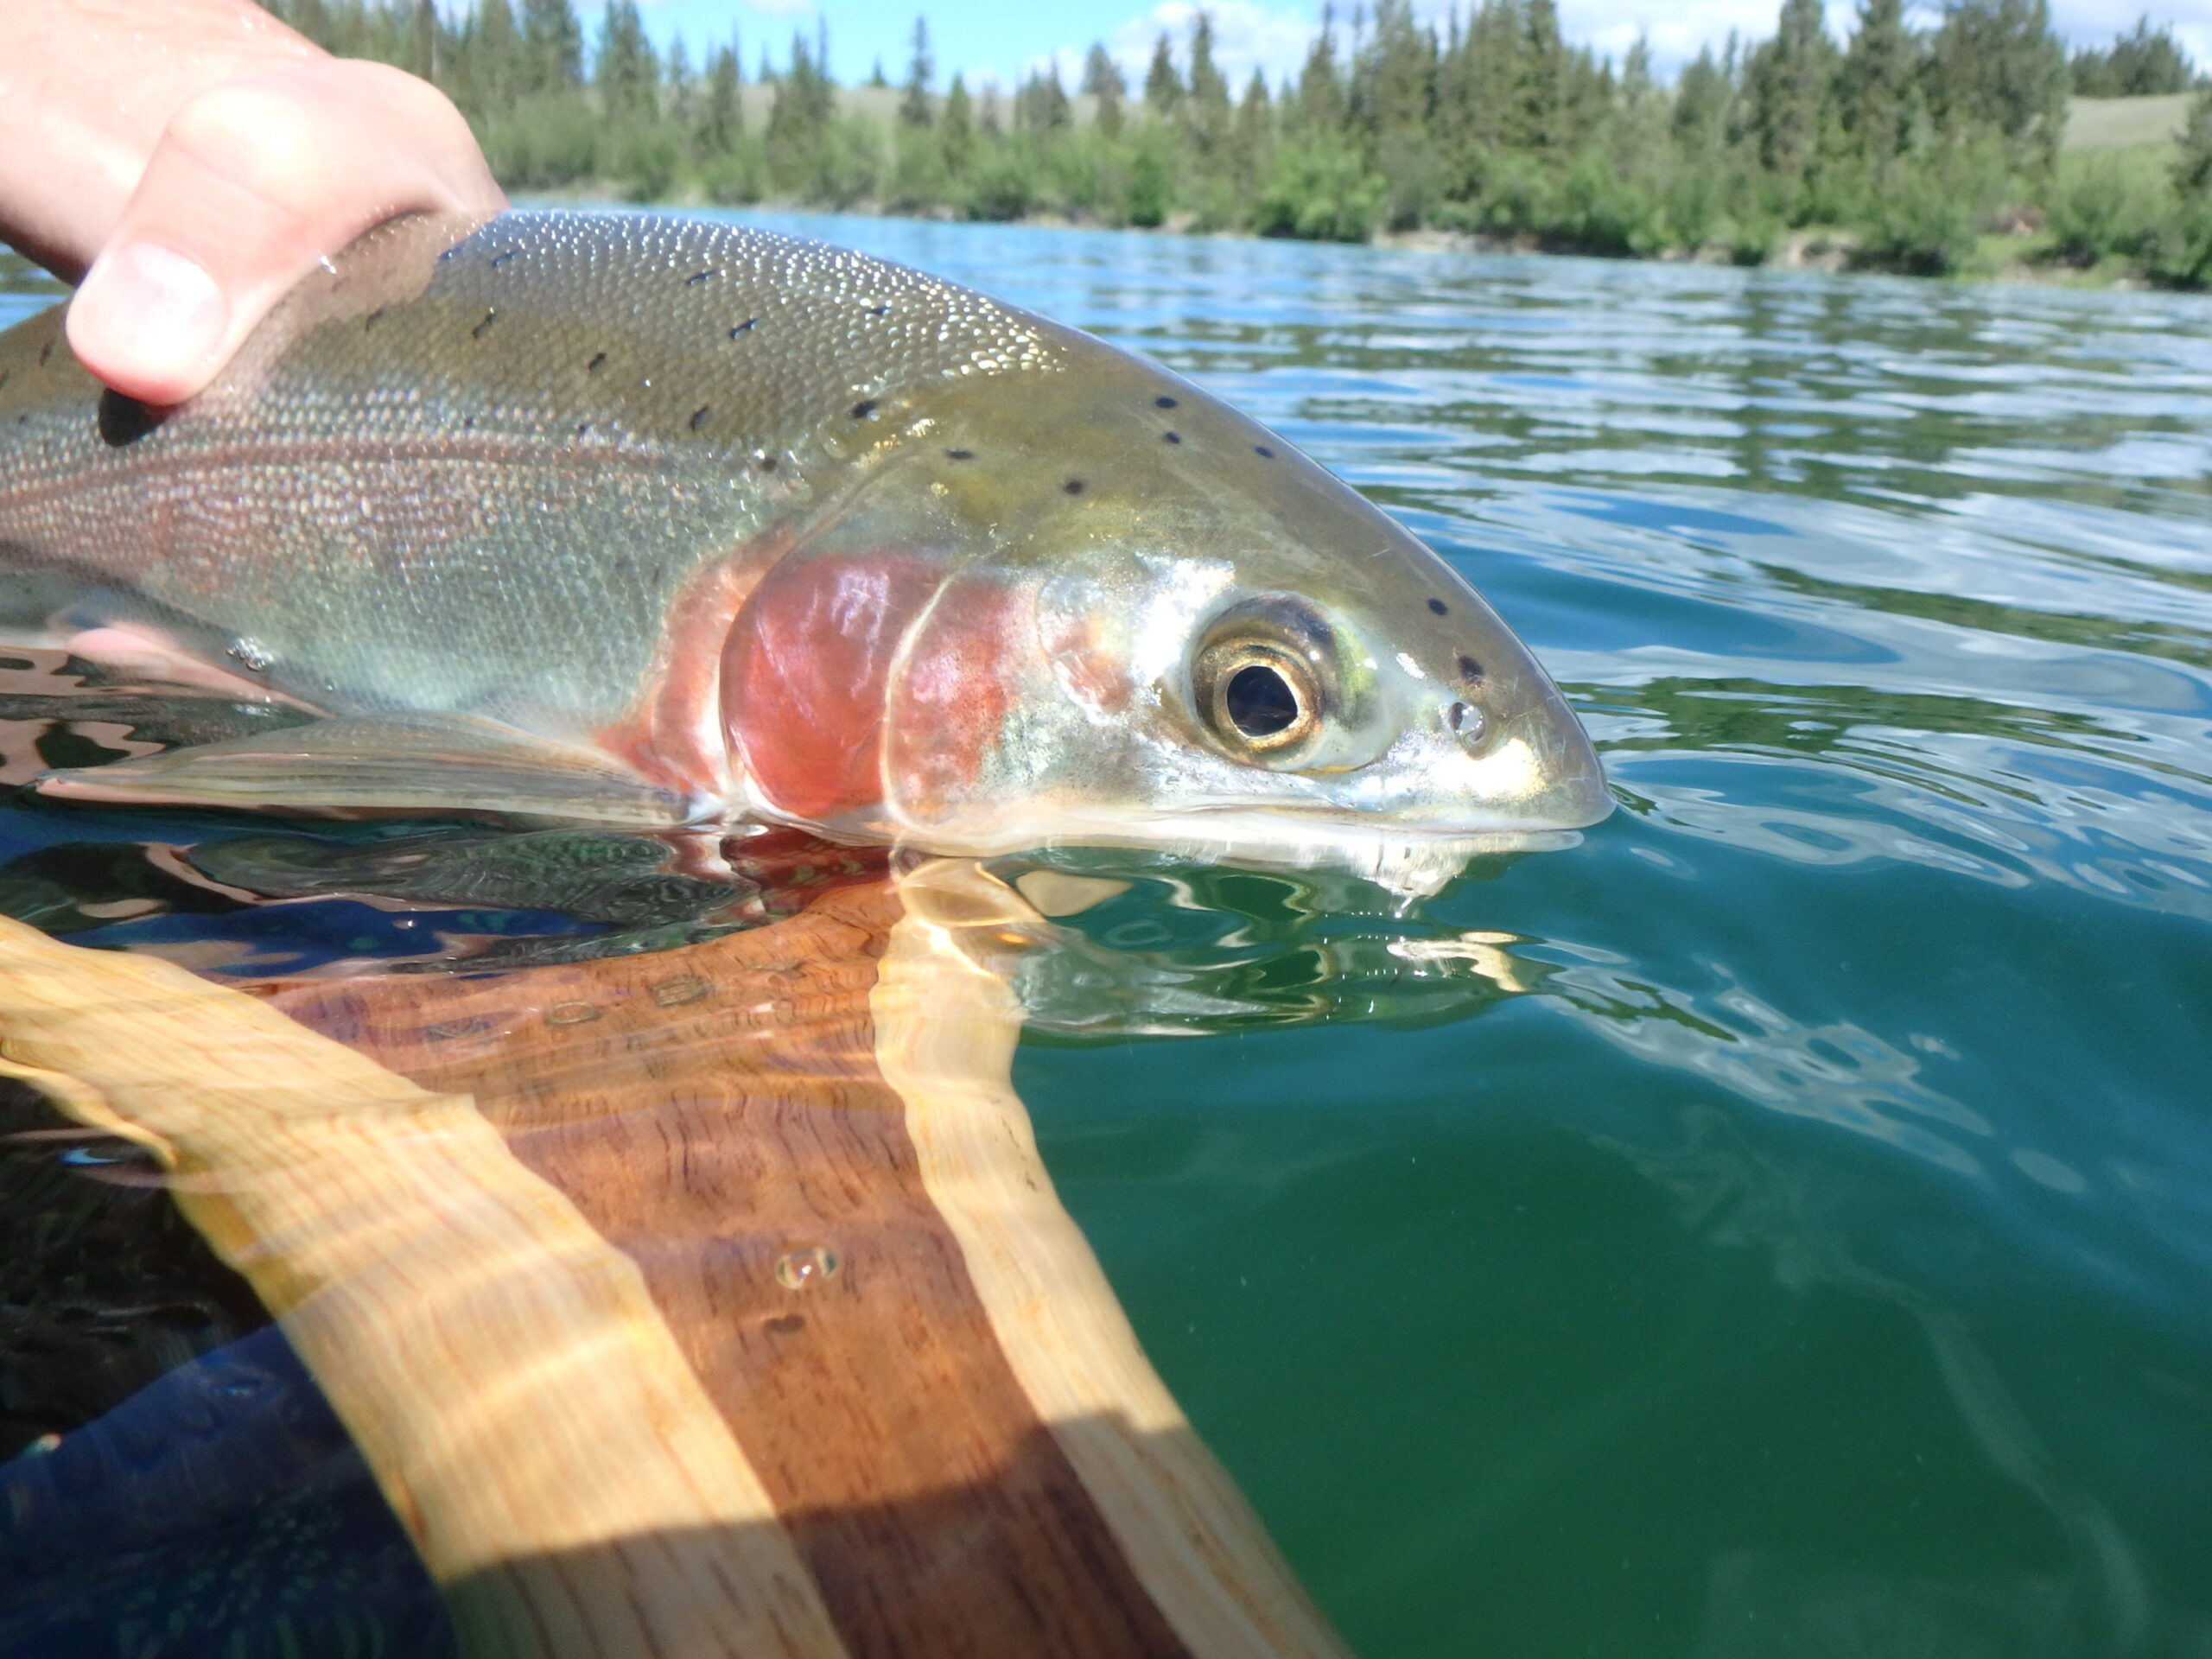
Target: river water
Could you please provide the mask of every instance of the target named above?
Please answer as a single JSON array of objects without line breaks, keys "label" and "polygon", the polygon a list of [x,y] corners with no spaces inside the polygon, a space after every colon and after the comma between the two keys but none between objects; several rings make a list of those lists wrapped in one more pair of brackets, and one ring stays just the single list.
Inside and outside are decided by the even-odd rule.
[{"label": "river water", "polygon": [[[1096,951],[1030,969],[1031,1027],[1015,1068],[1047,1165],[1164,1379],[1353,1649],[1371,1659],[1461,1656],[2212,1656],[2212,304],[2200,299],[1050,230],[757,215],[967,282],[1153,355],[1269,423],[1395,513],[1463,570],[1546,662],[1597,739],[1622,809],[1573,850],[1491,861],[1408,915],[1352,883],[1121,863],[1129,890],[1071,920]],[[79,931],[121,946],[193,934],[191,916]],[[58,839],[48,812],[0,826],[12,855]],[[0,322],[47,301],[0,295]]]}]

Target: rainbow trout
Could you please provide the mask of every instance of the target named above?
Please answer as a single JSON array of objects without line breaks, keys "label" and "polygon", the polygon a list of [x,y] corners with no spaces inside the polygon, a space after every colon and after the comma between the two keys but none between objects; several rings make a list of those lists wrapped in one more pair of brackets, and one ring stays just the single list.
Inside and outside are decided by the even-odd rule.
[{"label": "rainbow trout", "polygon": [[57,308],[0,335],[0,606],[87,658],[285,703],[323,718],[276,732],[42,779],[61,798],[312,810],[493,812],[645,829],[750,822],[977,855],[1071,841],[1350,867],[1388,878],[1496,847],[1556,843],[1610,808],[1598,763],[1575,718],[1527,650],[1468,584],[1403,528],[1274,435],[1159,366],[971,290],[852,251],[747,228],[649,215],[512,212],[480,223],[415,217],[382,226],[302,283],[207,393],[170,411],[102,392],[70,357]]}]

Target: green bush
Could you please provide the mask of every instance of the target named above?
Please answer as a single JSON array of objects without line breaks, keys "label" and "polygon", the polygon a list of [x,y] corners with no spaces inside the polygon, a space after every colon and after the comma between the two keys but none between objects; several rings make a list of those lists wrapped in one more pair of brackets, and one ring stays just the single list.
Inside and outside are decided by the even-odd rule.
[{"label": "green bush", "polygon": [[1993,143],[1984,143],[1944,153],[1931,160],[1916,160],[1895,168],[1887,188],[1877,193],[1853,261],[1857,266],[1917,275],[1952,275],[1967,268],[1978,251],[1980,235],[2010,195],[2012,181],[2001,152]]},{"label": "green bush", "polygon": [[1170,130],[1162,124],[1147,124],[1136,130],[1130,159],[1127,194],[1122,219],[1129,225],[1149,228],[1163,224],[1174,201],[1173,180],[1177,155]]},{"label": "green bush", "polygon": [[581,92],[565,92],[532,96],[518,101],[506,113],[485,124],[479,137],[493,174],[511,188],[526,189],[556,188],[595,176],[599,168],[601,123]]},{"label": "green bush", "polygon": [[2162,226],[2173,218],[2175,207],[2166,180],[2157,171],[2126,156],[2094,153],[2069,160],[2050,196],[2047,223],[2056,257],[2072,264],[2089,267],[2114,256],[2139,257],[2150,251]]},{"label": "green bush", "polygon": [[729,149],[706,158],[698,165],[699,183],[710,201],[725,206],[746,206],[761,201],[767,194],[769,183],[764,150],[758,138],[739,137]]},{"label": "green bush", "polygon": [[1043,181],[1034,149],[1026,139],[1016,137],[982,143],[970,162],[963,206],[967,216],[976,219],[1004,222],[1022,219],[1041,205]]},{"label": "green bush", "polygon": [[1383,213],[1388,193],[1387,181],[1369,169],[1357,146],[1345,137],[1325,132],[1295,137],[1280,146],[1251,216],[1252,227],[1263,235],[1293,237],[1303,239],[1362,242],[1370,238]]}]

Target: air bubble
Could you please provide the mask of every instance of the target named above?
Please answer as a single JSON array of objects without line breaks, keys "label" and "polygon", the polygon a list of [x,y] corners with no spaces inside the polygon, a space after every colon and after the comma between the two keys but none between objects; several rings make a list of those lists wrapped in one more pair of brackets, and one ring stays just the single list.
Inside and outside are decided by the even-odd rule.
[{"label": "air bubble", "polygon": [[807,1246],[785,1252],[778,1258],[773,1269],[776,1281],[786,1289],[798,1292],[825,1282],[836,1274],[842,1264],[834,1253],[822,1246]]}]

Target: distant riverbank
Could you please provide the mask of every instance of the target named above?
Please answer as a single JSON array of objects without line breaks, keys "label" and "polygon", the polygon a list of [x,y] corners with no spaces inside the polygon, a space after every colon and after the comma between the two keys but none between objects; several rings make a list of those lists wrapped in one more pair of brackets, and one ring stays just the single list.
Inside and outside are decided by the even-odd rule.
[{"label": "distant riverbank", "polygon": [[514,192],[592,191],[617,200],[805,207],[1003,222],[1068,223],[1362,243],[1410,237],[1415,245],[2179,288],[2212,284],[2212,94],[2170,34],[2141,25],[2106,48],[2067,55],[2043,8],[2006,0],[1948,0],[1934,29],[1912,28],[1900,0],[1863,0],[1846,41],[1829,35],[1820,0],[1781,0],[1771,38],[1699,57],[1663,83],[1640,43],[1618,61],[1562,37],[1555,0],[1482,0],[1440,26],[1417,17],[1409,0],[1379,0],[1317,34],[1296,77],[1231,85],[1203,10],[1174,38],[1163,32],[1139,86],[1097,45],[1071,89],[1046,65],[1012,93],[940,76],[919,22],[901,84],[840,87],[830,78],[827,24],[819,19],[750,74],[734,35],[710,42],[696,62],[681,38],[657,48],[636,0],[607,0],[589,42],[571,0],[480,0],[444,8],[398,0],[268,0],[272,10],[339,54],[393,61],[435,79],[469,118],[496,175]]}]

